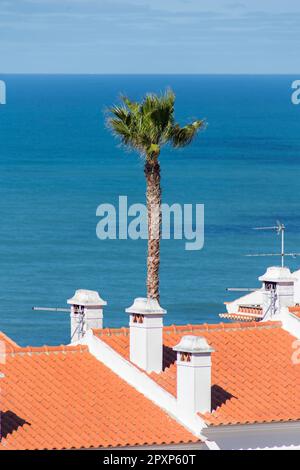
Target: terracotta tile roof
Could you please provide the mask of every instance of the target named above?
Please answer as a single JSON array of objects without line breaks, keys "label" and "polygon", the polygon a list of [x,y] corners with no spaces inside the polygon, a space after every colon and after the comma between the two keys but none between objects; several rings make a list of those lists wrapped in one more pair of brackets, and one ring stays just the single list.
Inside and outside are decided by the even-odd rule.
[{"label": "terracotta tile roof", "polygon": [[[164,327],[163,339],[164,343],[164,370],[161,374],[151,373],[151,377],[161,386],[176,397],[176,370],[175,355],[172,349],[180,340],[183,335],[188,334],[204,336],[215,351],[212,355],[212,413],[207,413],[204,417],[207,423],[213,425],[247,423],[257,423],[277,421],[300,420],[300,364],[293,364],[292,359],[294,337],[282,329],[280,322],[251,322],[244,324],[236,323],[209,325],[200,325],[174,326]],[[127,329],[118,330],[96,330],[95,334],[128,360],[129,357],[129,338]]]},{"label": "terracotta tile roof", "polygon": [[289,311],[292,312],[300,312],[300,305],[294,305],[296,306],[289,307]]},{"label": "terracotta tile roof", "polygon": [[262,315],[263,313],[263,308],[260,306],[259,306],[240,305],[239,304],[238,312],[254,314],[258,315]]},{"label": "terracotta tile roof", "polygon": [[254,321],[258,321],[262,320],[264,316],[262,307],[261,306],[253,305],[239,305],[238,310],[238,312],[234,312],[230,313],[228,312],[219,314],[219,318],[232,320],[238,322],[242,321],[245,322]]},{"label": "terracotta tile roof", "polygon": [[296,305],[297,306],[289,307],[289,312],[291,312],[291,313],[299,318],[300,318],[300,306]]},{"label": "terracotta tile roof", "polygon": [[6,375],[0,380],[1,392],[1,450],[34,449],[51,449],[146,445],[195,442],[199,439],[190,433],[162,410],[116,375],[90,354],[86,346],[61,347],[21,348],[10,344],[11,348],[7,354],[5,363],[0,365],[0,371]]},{"label": "terracotta tile roof", "polygon": [[261,321],[263,317],[263,315],[256,314],[236,313],[221,313],[223,314],[219,314],[219,317],[223,319],[228,319],[237,322],[243,321],[244,322]]}]

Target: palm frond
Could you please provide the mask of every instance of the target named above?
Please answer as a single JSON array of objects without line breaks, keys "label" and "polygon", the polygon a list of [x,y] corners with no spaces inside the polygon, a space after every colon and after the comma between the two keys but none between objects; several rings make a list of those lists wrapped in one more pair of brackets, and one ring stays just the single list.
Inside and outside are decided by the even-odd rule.
[{"label": "palm frond", "polygon": [[121,99],[123,102],[132,113],[137,113],[139,109],[140,105],[138,102],[131,101],[129,98],[123,95],[122,94]]},{"label": "palm frond", "polygon": [[181,128],[177,123],[170,131],[170,139],[173,147],[178,148],[186,146],[194,139],[200,129],[203,129],[205,126],[205,120],[197,120],[192,123],[185,126]]},{"label": "palm frond", "polygon": [[108,120],[108,124],[113,133],[119,138],[120,138],[121,142],[126,145],[131,145],[131,134],[130,129],[123,120],[122,120],[118,118],[111,118]]},{"label": "palm frond", "polygon": [[127,121],[127,120],[130,115],[130,113],[126,107],[120,106],[114,106],[109,109],[109,112],[117,118],[125,122]]}]

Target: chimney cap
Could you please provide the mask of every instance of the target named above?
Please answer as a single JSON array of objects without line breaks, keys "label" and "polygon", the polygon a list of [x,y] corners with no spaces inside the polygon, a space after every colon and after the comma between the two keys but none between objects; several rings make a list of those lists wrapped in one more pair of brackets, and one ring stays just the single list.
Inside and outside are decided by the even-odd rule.
[{"label": "chimney cap", "polygon": [[107,302],[102,299],[97,291],[88,290],[84,289],[77,289],[73,297],[67,300],[67,303],[72,305],[91,306],[102,306],[107,305]]},{"label": "chimney cap", "polygon": [[214,352],[214,349],[210,347],[207,341],[204,337],[192,335],[186,335],[181,338],[181,339],[179,343],[172,349],[175,351],[181,352],[198,353],[209,353]]},{"label": "chimney cap", "polygon": [[167,312],[166,310],[161,307],[156,299],[138,298],[136,298],[131,306],[125,310],[128,313],[138,314],[145,315],[149,315],[166,314]]},{"label": "chimney cap", "polygon": [[289,282],[294,281],[297,279],[292,276],[291,270],[287,267],[278,267],[274,266],[272,267],[268,267],[266,273],[262,276],[258,277],[260,281],[273,282]]}]

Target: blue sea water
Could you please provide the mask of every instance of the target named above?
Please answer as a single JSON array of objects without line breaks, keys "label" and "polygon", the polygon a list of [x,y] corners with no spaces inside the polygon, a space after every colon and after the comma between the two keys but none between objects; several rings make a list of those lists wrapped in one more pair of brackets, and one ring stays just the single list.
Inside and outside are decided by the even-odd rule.
[{"label": "blue sea water", "polygon": [[[8,76],[0,76],[7,84],[7,104],[0,107],[0,329],[21,344],[53,344],[69,342],[69,317],[65,313],[33,312],[32,305],[65,306],[66,300],[79,288],[96,289],[108,303],[105,313],[105,325],[113,327],[127,325],[128,319],[124,311],[132,302],[134,298],[145,294],[146,241],[114,240],[100,241],[96,236],[96,207],[103,202],[117,204],[119,195],[127,195],[130,203],[145,201],[145,185],[142,161],[136,154],[127,154],[118,146],[104,125],[104,109],[117,101],[120,92],[138,100],[147,91],[157,92],[171,86],[177,95],[176,114],[181,124],[190,119],[206,117],[208,124],[206,131],[188,148],[174,151],[166,148],[161,155],[163,200],[169,203],[205,203],[205,245],[201,251],[186,251],[182,240],[162,241],[161,264],[161,305],[169,311],[165,323],[218,322],[218,313],[224,311],[223,302],[234,298],[224,290],[229,286],[258,286],[257,277],[263,273],[267,266],[279,262],[271,258],[245,258],[245,253],[278,251],[280,241],[273,233],[255,232],[251,227],[273,224],[278,218],[287,225],[287,250],[300,252],[300,203],[299,192],[300,170],[300,108],[291,104],[291,82],[298,77],[286,76]],[[288,259],[292,270],[300,267],[300,259]]]}]

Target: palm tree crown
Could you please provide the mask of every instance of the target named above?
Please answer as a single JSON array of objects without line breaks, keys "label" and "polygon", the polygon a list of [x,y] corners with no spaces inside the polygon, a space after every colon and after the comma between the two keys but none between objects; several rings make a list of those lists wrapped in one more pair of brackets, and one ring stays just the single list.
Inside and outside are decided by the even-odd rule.
[{"label": "palm tree crown", "polygon": [[197,120],[181,128],[175,121],[174,115],[175,95],[170,89],[166,93],[160,96],[153,94],[148,94],[141,103],[131,101],[125,96],[122,97],[122,105],[110,108],[111,115],[108,120],[108,125],[116,136],[121,139],[122,143],[138,152],[150,160],[158,156],[163,145],[169,143],[176,148],[183,147],[189,144],[193,139],[199,129],[203,128],[205,124],[205,120]]}]

